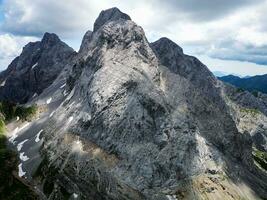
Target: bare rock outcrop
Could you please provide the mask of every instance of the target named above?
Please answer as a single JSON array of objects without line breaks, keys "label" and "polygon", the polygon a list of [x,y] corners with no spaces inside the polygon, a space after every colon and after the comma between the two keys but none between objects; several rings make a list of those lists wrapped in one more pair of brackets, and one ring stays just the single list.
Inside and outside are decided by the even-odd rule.
[{"label": "bare rock outcrop", "polygon": [[1,83],[0,90],[0,100],[10,101],[16,103],[26,103],[32,96],[41,94],[43,90],[50,86],[60,73],[69,59],[75,54],[74,50],[61,41],[56,34],[45,33],[41,41],[36,42],[27,44],[23,49],[21,55],[14,59],[5,71],[0,74]]}]

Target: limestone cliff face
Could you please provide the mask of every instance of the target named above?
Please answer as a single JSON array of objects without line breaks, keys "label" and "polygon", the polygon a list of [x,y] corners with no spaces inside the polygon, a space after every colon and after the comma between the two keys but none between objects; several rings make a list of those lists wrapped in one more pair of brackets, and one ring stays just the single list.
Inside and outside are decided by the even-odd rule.
[{"label": "limestone cliff face", "polygon": [[[44,155],[48,155],[48,159],[58,174],[58,183],[61,187],[68,188],[68,194],[77,193],[82,200],[91,197],[95,199],[161,199],[176,198],[195,199],[203,197],[201,185],[207,180],[214,180],[206,187],[215,188],[216,195],[229,199],[231,195],[237,198],[243,197],[234,183],[237,179],[242,179],[246,185],[248,181],[242,177],[260,176],[253,164],[251,152],[251,140],[248,134],[240,134],[230,113],[229,108],[221,94],[220,83],[204,65],[195,58],[184,54],[181,48],[167,38],[163,38],[153,43],[149,44],[142,29],[117,9],[110,9],[102,12],[96,21],[97,25],[93,32],[88,32],[84,38],[79,57],[73,64],[67,77],[67,93],[66,97],[61,96],[62,102],[51,119],[45,133],[45,145],[42,151]],[[255,179],[251,187],[258,190],[260,195],[266,195],[264,177]],[[51,198],[60,191],[54,188]],[[228,176],[230,181],[223,182],[224,176]],[[209,198],[213,198],[212,194],[208,194]],[[56,89],[53,94],[58,94]]]},{"label": "limestone cliff face", "polygon": [[238,130],[242,133],[246,132],[250,134],[252,138],[254,144],[258,149],[262,151],[267,152],[267,95],[259,92],[257,96],[255,96],[251,93],[247,91],[243,91],[230,85],[223,85],[223,91],[226,101],[230,108],[231,114],[233,118],[236,123]]},{"label": "limestone cliff face", "polygon": [[254,165],[251,152],[252,141],[249,134],[240,132],[233,117],[231,107],[222,91],[223,86],[201,62],[195,58],[184,54],[182,49],[169,39],[163,38],[149,45],[142,28],[131,21],[131,17],[114,8],[101,12],[95,24],[93,32],[87,32],[84,38],[79,52],[65,67],[53,83],[33,102],[43,106],[48,98],[56,108],[44,124],[45,128],[42,135],[44,142],[41,151],[45,161],[40,167],[43,172],[43,186],[52,185],[46,192],[48,199],[59,199],[67,196],[71,199],[169,199],[233,199],[266,197],[266,175]]},{"label": "limestone cliff face", "polygon": [[38,95],[42,93],[44,89],[51,85],[56,78],[64,67],[68,58],[74,54],[74,50],[61,41],[55,34],[45,33],[42,41],[38,42],[30,43],[24,47],[22,52],[20,56],[14,59],[14,60],[5,71],[0,74],[1,83],[0,90],[0,100],[11,101],[17,103],[24,103],[28,101],[34,94]]}]

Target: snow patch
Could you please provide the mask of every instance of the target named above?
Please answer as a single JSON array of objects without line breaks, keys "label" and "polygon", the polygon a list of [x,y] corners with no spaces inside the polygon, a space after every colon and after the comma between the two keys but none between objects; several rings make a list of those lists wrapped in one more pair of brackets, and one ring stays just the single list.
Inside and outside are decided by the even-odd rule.
[{"label": "snow patch", "polygon": [[73,116],[71,116],[68,120],[68,124],[73,120]]},{"label": "snow patch", "polygon": [[18,135],[17,134],[17,133],[19,129],[17,126],[16,129],[12,132],[12,136],[9,138],[9,142],[13,143],[14,145],[14,142]]},{"label": "snow patch", "polygon": [[56,112],[55,111],[51,112],[51,114],[49,116],[50,119],[54,114]]},{"label": "snow patch", "polygon": [[25,123],[21,128],[19,128],[18,132],[27,127],[30,123],[29,122]]},{"label": "snow patch", "polygon": [[15,144],[15,140],[18,136],[18,132],[19,132],[25,128],[31,123],[28,122],[24,124],[21,128],[17,127],[12,133],[11,135],[13,135],[9,138],[9,142],[12,142],[10,143]]},{"label": "snow patch", "polygon": [[69,106],[70,109],[75,103],[75,101],[73,101]]},{"label": "snow patch", "polygon": [[35,94],[31,97],[34,98],[39,95],[37,93],[33,93]]},{"label": "snow patch", "polygon": [[36,136],[35,143],[36,141],[36,143],[40,141],[40,135],[43,131],[43,129],[41,129]]},{"label": "snow patch", "polygon": [[75,199],[78,198],[78,194],[74,193],[73,192],[73,196]]},{"label": "snow patch", "polygon": [[21,177],[25,175],[27,173],[23,171],[22,167],[22,163],[20,163],[18,167],[19,169],[19,177]]},{"label": "snow patch", "polygon": [[0,85],[2,87],[4,87],[6,82],[6,78]]},{"label": "snow patch", "polygon": [[34,69],[38,64],[39,63],[35,63],[32,67],[31,69]]},{"label": "snow patch", "polygon": [[17,146],[17,150],[20,151],[21,151],[22,148],[24,143],[28,141],[28,139],[23,140],[25,141],[20,142]]},{"label": "snow patch", "polygon": [[63,93],[64,98],[66,95],[67,97],[67,93],[68,94],[66,90],[64,90]]},{"label": "snow patch", "polygon": [[21,160],[25,162],[25,161],[29,160],[29,157],[25,155],[24,156],[25,152],[23,152],[19,154],[21,155],[19,156]]},{"label": "snow patch", "polygon": [[177,200],[176,195],[166,195],[166,196],[168,199],[169,200]]},{"label": "snow patch", "polygon": [[75,88],[74,88],[66,99],[68,101],[73,97],[75,92]]},{"label": "snow patch", "polygon": [[47,98],[46,104],[50,104],[52,100],[52,97],[51,96],[48,100]]},{"label": "snow patch", "polygon": [[59,88],[61,89],[65,87],[66,85],[66,83],[64,84]]}]

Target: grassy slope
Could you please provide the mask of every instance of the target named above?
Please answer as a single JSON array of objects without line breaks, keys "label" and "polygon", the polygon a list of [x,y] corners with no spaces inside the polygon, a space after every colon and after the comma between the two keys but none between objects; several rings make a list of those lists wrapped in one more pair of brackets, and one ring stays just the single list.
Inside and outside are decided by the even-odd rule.
[{"label": "grassy slope", "polygon": [[[18,164],[18,160],[16,152],[7,149],[6,143],[7,139],[5,135],[5,119],[11,120],[17,113],[12,111],[17,111],[17,107],[7,107],[6,108],[7,104],[3,105],[1,102],[0,105],[0,161],[0,200],[26,200],[39,199],[30,188],[27,184],[24,183],[22,179],[21,179],[16,175],[18,170],[17,168]],[[33,113],[37,111],[35,107],[26,108],[24,113],[21,106],[19,110],[21,118],[26,120],[29,116],[35,114]]]},{"label": "grassy slope", "polygon": [[254,160],[258,163],[261,168],[267,171],[267,153],[265,152],[263,152],[259,150],[254,147],[253,148],[253,156]]}]

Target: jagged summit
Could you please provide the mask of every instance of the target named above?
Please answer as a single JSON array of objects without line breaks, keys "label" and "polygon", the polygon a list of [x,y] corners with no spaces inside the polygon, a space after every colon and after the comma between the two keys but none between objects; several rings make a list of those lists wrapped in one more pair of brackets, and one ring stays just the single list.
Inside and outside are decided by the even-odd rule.
[{"label": "jagged summit", "polygon": [[153,46],[157,47],[161,47],[162,50],[167,49],[172,49],[180,53],[181,54],[183,54],[183,49],[178,45],[174,42],[168,38],[164,37],[163,37],[158,40],[150,44]]},{"label": "jagged summit", "polygon": [[[143,200],[194,199],[258,199],[245,187],[249,187],[263,197],[267,197],[267,177],[254,165],[251,150],[251,141],[248,134],[239,132],[219,82],[206,67],[197,58],[184,54],[182,48],[167,38],[162,38],[153,43],[149,44],[142,28],[130,20],[129,16],[115,7],[101,12],[95,23],[94,32],[89,31],[85,34],[79,53],[72,57],[68,49],[63,48],[58,52],[61,42],[48,49],[41,49],[38,42],[33,49],[28,49],[24,54],[12,62],[14,66],[20,65],[25,69],[12,74],[16,79],[6,81],[13,94],[22,94],[33,95],[31,85],[38,86],[45,82],[43,78],[56,73],[49,68],[62,70],[60,74],[45,91],[33,89],[41,94],[30,102],[46,108],[40,120],[23,130],[23,139],[41,132],[42,145],[37,146],[33,139],[24,143],[31,148],[24,151],[25,155],[36,155],[40,151],[45,160],[40,167],[42,186],[52,185],[45,195],[51,200],[63,199],[65,195],[79,199]],[[34,174],[34,170],[26,165],[34,164],[32,160],[22,164],[28,175]],[[19,137],[18,143],[24,141]]]},{"label": "jagged summit", "polygon": [[79,52],[82,53],[80,52],[88,51],[88,46],[90,42],[92,35],[92,30],[91,32],[90,30],[86,32],[82,40],[82,42],[80,46]]},{"label": "jagged summit", "polygon": [[58,36],[54,33],[50,33],[46,32],[45,34],[44,32],[44,35],[41,41],[41,45],[45,47],[56,45],[56,44],[61,43],[61,41]]},{"label": "jagged summit", "polygon": [[46,32],[43,37],[41,41],[41,43],[46,44],[52,45],[57,43],[61,42],[61,41],[58,36],[54,33],[50,33]]},{"label": "jagged summit", "polygon": [[0,100],[5,100],[14,102],[19,103],[24,103],[28,101],[35,93],[39,94],[53,82],[59,74],[64,67],[64,64],[70,56],[74,54],[74,50],[66,44],[60,40],[56,34],[52,33],[45,33],[41,41],[33,42],[28,43],[23,49],[21,54],[15,59],[12,62],[5,71],[0,74],[0,80],[2,84],[0,88]]},{"label": "jagged summit", "polygon": [[99,15],[94,24],[94,31],[96,31],[103,25],[107,22],[109,21],[113,21],[121,19],[130,20],[132,19],[126,14],[120,11],[118,8],[114,7],[109,9],[101,11],[100,15]]}]

